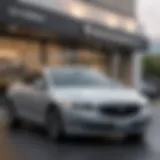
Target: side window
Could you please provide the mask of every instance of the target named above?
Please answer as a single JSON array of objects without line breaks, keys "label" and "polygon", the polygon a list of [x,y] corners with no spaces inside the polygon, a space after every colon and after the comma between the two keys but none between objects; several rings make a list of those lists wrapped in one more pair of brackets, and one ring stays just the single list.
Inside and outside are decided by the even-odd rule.
[{"label": "side window", "polygon": [[35,89],[44,90],[46,90],[47,87],[45,79],[42,77],[43,78],[39,78],[34,81],[33,84],[32,84]]},{"label": "side window", "polygon": [[46,83],[45,79],[41,73],[37,72],[31,72],[33,73],[26,74],[24,77],[23,81],[26,85],[37,88],[38,89],[45,89],[46,87]]}]

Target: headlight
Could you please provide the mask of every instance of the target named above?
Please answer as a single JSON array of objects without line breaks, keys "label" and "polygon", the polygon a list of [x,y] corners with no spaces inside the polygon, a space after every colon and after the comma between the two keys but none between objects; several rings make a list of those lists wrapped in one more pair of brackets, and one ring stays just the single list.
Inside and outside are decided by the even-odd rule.
[{"label": "headlight", "polygon": [[86,103],[81,103],[66,101],[60,103],[61,105],[61,106],[72,109],[79,110],[87,110],[85,111],[89,110],[92,110],[94,108],[93,105]]}]

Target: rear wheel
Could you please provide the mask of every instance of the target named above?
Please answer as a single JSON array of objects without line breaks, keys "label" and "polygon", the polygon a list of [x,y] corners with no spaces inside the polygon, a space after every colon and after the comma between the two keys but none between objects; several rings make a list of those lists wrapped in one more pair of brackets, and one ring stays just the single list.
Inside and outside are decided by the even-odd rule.
[{"label": "rear wheel", "polygon": [[7,100],[7,106],[8,120],[8,126],[11,128],[16,128],[20,126],[21,122],[21,121],[17,114],[14,104],[10,101]]},{"label": "rear wheel", "polygon": [[63,138],[64,136],[64,132],[65,134],[62,121],[59,111],[55,108],[53,109],[52,109],[48,111],[46,119],[47,119],[47,128],[49,135],[52,140],[59,140]]},{"label": "rear wheel", "polygon": [[3,98],[5,98],[6,94],[7,87],[5,86],[0,86],[0,96]]}]

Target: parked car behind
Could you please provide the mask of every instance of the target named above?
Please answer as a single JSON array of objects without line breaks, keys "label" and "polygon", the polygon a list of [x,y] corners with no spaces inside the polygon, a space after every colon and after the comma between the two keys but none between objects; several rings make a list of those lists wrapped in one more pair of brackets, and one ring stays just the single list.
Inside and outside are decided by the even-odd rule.
[{"label": "parked car behind", "polygon": [[153,84],[147,82],[143,82],[142,87],[142,92],[145,96],[151,100],[154,100],[160,97],[159,93],[159,89]]},{"label": "parked car behind", "polygon": [[142,139],[147,130],[151,115],[150,107],[148,101],[141,95],[133,89],[128,88],[113,81],[113,80],[99,72],[96,72],[86,68],[46,68],[36,77],[32,78],[26,77],[24,82],[14,84],[8,91],[7,98],[8,96],[8,107],[11,123],[14,124],[20,120],[25,119],[43,125],[48,131],[52,139],[57,139],[63,135],[79,135],[102,136],[104,137],[108,134],[123,134],[129,137],[135,137],[139,139]]}]

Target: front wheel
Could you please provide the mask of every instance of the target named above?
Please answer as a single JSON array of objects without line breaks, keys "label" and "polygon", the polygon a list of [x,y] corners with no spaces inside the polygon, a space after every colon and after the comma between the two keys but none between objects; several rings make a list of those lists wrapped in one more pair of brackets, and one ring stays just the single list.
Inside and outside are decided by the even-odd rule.
[{"label": "front wheel", "polygon": [[47,118],[46,116],[47,122],[47,128],[49,135],[50,136],[52,140],[60,140],[63,136],[64,138],[64,132],[65,134],[62,121],[60,114],[57,109],[53,109],[51,110],[47,113]]},{"label": "front wheel", "polygon": [[137,133],[135,134],[131,134],[127,135],[127,139],[133,141],[139,142],[143,142],[144,140],[144,133]]}]

